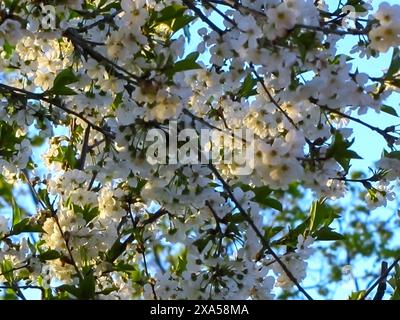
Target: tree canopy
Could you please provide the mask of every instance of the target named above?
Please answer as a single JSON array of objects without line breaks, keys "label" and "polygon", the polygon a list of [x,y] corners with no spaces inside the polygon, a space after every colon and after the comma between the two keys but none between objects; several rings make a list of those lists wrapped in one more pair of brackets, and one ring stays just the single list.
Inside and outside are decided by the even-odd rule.
[{"label": "tree canopy", "polygon": [[[33,296],[45,299],[331,299],[346,278],[354,282],[354,289],[344,289],[349,299],[400,299],[400,248],[397,240],[400,221],[396,199],[400,169],[399,131],[397,125],[382,126],[384,117],[398,118],[399,104],[389,105],[400,89],[400,6],[381,1],[378,8],[363,0],[332,1],[305,0],[3,0],[0,4],[0,293],[4,299],[25,299]],[[353,133],[353,123],[382,138],[382,158],[369,168],[353,164],[362,157],[354,148],[354,141],[362,141],[368,149],[368,138]],[[373,64],[385,55],[391,58],[379,77],[357,67],[358,58]],[[341,40],[352,44],[347,53],[339,50]],[[372,112],[375,122],[366,119]]]}]

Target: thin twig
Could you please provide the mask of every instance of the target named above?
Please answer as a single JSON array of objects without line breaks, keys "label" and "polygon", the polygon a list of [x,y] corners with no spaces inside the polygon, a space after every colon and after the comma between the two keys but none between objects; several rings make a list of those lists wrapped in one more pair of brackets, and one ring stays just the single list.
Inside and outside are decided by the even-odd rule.
[{"label": "thin twig", "polygon": [[143,262],[144,264],[146,277],[147,277],[152,290],[154,300],[158,300],[157,293],[156,295],[155,287],[154,283],[153,283],[149,273],[148,270],[144,245],[143,246],[142,250]]},{"label": "thin twig", "polygon": [[164,275],[165,271],[166,273],[166,271],[163,265],[162,264],[160,257],[157,251],[156,247],[153,246],[153,248],[154,260],[156,264]]},{"label": "thin twig", "polygon": [[270,245],[249,215],[243,208],[240,203],[235,197],[230,187],[213,164],[207,165],[221,183],[224,189],[228,194],[230,199],[232,200],[236,207],[256,234],[259,239],[260,239],[261,243],[266,250],[276,261],[280,265],[284,272],[293,283],[297,287],[300,292],[304,294],[309,301],[314,299],[307,293],[294,276],[288,268],[274,251]]},{"label": "thin twig", "polygon": [[[83,38],[77,33],[75,29],[69,28],[64,32],[64,36],[68,38],[74,45],[81,48],[82,50],[99,63],[103,65],[108,66],[113,68],[112,74],[116,76],[121,79],[121,78],[133,85],[138,85],[137,80],[140,80],[138,76],[133,74],[127,70],[103,55],[96,51],[88,42],[88,41]],[[128,76],[118,73],[117,69],[118,70],[126,74]]]},{"label": "thin twig", "polygon": [[[325,34],[333,34],[345,36],[346,35],[366,35],[369,31],[369,27],[362,30],[356,29],[351,29],[349,28],[345,30],[338,30],[336,24],[332,24],[336,21],[332,20],[333,21],[325,22],[326,26],[317,26],[301,24],[296,24],[292,30],[299,29],[299,28],[311,30],[321,32]],[[216,12],[218,10],[209,3],[213,3],[226,6],[236,9],[243,12],[240,13],[247,14],[252,14],[262,18],[266,20],[268,19],[265,12],[262,12],[243,5],[236,1],[208,0],[204,0],[209,6],[213,7]]]},{"label": "thin twig", "polygon": [[[122,242],[123,243],[119,242],[119,239],[116,241],[108,253],[112,253],[112,255],[108,255],[107,260],[107,261],[111,263],[115,261],[126,249],[128,245],[129,244],[135,240],[135,236],[136,235],[132,234]],[[140,223],[139,227],[142,228],[149,224],[150,224],[156,221],[161,217],[166,214],[168,214],[168,211],[163,208],[162,208],[157,211],[157,212],[153,214],[148,218]]]},{"label": "thin twig", "polygon": [[29,265],[29,263],[26,264],[19,267],[13,268],[4,272],[0,273],[0,276],[4,276],[5,275],[21,269],[27,268]]},{"label": "thin twig", "polygon": [[183,5],[184,4],[190,9],[195,12],[198,17],[204,22],[213,30],[219,34],[221,37],[225,32],[212,22],[200,9],[196,7],[192,1],[188,0],[182,0]]},{"label": "thin twig", "polygon": [[269,91],[264,82],[263,78],[260,76],[258,74],[255,69],[253,64],[251,62],[250,65],[253,73],[256,77],[257,80],[261,85],[268,96],[268,97],[270,100],[278,110],[284,114],[284,115],[295,129],[299,129],[298,127],[293,120],[287,113],[279,104],[272,95]]},{"label": "thin twig", "polygon": [[87,126],[85,130],[84,135],[82,146],[81,153],[78,164],[78,168],[79,170],[83,170],[85,165],[86,158],[89,151],[88,142],[89,144],[90,130],[90,126]]},{"label": "thin twig", "polygon": [[73,115],[80,119],[92,127],[92,128],[101,133],[105,136],[109,138],[113,138],[114,137],[112,133],[105,130],[92,122],[85,117],[81,114],[69,109],[62,104],[60,100],[56,99],[49,98],[44,95],[44,93],[40,94],[31,92],[26,90],[17,88],[0,83],[0,92],[10,94],[15,97],[21,99],[27,100],[28,99],[46,102],[47,103],[60,109],[64,111],[68,114]]},{"label": "thin twig", "polygon": [[383,297],[385,293],[387,285],[386,284],[387,275],[386,272],[388,267],[388,263],[386,261],[382,261],[381,266],[381,279],[378,286],[377,291],[373,299],[374,300],[382,300]]},{"label": "thin twig", "polygon": [[63,231],[58,219],[57,212],[54,208],[48,205],[42,201],[36,191],[31,184],[31,183],[28,176],[25,176],[25,177],[27,181],[31,186],[33,191],[31,194],[37,198],[38,203],[40,203],[43,208],[43,209],[48,210],[51,212],[52,217],[56,223],[56,224],[63,239],[69,255],[70,261],[70,262],[74,268],[80,280],[83,280],[83,277],[77,265],[73,256],[72,251],[69,246],[69,239],[68,239]]},{"label": "thin twig", "polygon": [[391,135],[386,131],[385,130],[375,126],[371,125],[368,123],[360,119],[344,113],[339,110],[330,108],[326,106],[322,106],[317,104],[315,99],[310,99],[310,101],[318,105],[318,107],[329,112],[337,115],[343,118],[345,118],[355,122],[364,126],[371,130],[376,132],[380,134],[386,141],[389,145],[393,145],[396,142],[397,138]]},{"label": "thin twig", "polygon": [[361,298],[360,300],[365,300],[368,295],[381,283],[383,279],[386,279],[389,274],[394,267],[400,262],[400,257],[398,257],[387,269],[373,284],[364,294]]},{"label": "thin twig", "polygon": [[237,28],[238,26],[236,22],[237,21],[235,21],[229,17],[217,7],[211,3],[211,2],[207,0],[202,0],[207,3],[208,7],[209,6],[215,11],[228,22],[232,25],[232,26]]},{"label": "thin twig", "polygon": [[118,10],[112,14],[105,15],[102,19],[100,19],[97,21],[86,26],[76,29],[79,33],[83,33],[88,31],[93,28],[103,23],[111,22],[116,16],[122,12],[122,10]]},{"label": "thin twig", "polygon": [[218,256],[222,253],[222,249],[221,251],[224,235],[224,234],[220,225],[222,221],[222,220],[217,214],[214,209],[211,205],[209,201],[207,200],[205,203],[207,207],[208,207],[214,218],[216,222],[216,231],[220,234],[218,246],[218,249],[216,253]]}]

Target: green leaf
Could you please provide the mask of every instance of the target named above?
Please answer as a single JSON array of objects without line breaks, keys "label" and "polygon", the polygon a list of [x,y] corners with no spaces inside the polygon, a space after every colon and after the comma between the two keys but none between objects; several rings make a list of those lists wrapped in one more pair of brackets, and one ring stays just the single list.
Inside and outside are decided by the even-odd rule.
[{"label": "green leaf", "polygon": [[397,264],[395,267],[395,272],[393,276],[388,282],[391,286],[393,288],[393,292],[391,298],[389,299],[394,300],[400,300],[400,266]]},{"label": "green leaf", "polygon": [[244,192],[251,191],[255,194],[255,199],[259,197],[266,197],[271,194],[273,190],[267,186],[257,187],[252,187],[248,185],[244,184],[238,184],[234,186],[236,187],[237,186],[241,188]]},{"label": "green leaf", "polygon": [[22,216],[23,214],[21,209],[16,202],[14,198],[12,198],[12,214],[13,212],[12,219],[12,225],[13,227],[19,223],[22,219]]},{"label": "green leaf", "polygon": [[25,137],[20,135],[18,138],[16,133],[19,128],[16,124],[9,124],[3,121],[0,121],[0,157],[4,158],[7,160],[11,159],[14,155],[16,151],[16,145],[22,142]]},{"label": "green leaf", "polygon": [[383,105],[382,107],[381,105],[381,111],[394,116],[398,117],[397,111],[392,107],[387,105]]},{"label": "green leaf", "polygon": [[247,98],[256,94],[257,92],[255,88],[256,84],[257,84],[257,80],[253,78],[249,73],[244,80],[240,89],[239,88],[238,96]]},{"label": "green leaf", "polygon": [[343,168],[347,173],[350,167],[350,159],[363,159],[354,151],[348,149],[354,143],[354,139],[351,141],[344,139],[342,135],[339,131],[336,131],[333,140],[333,142],[327,151],[326,156],[328,158],[334,158]]},{"label": "green leaf", "polygon": [[290,229],[288,233],[286,235],[279,239],[272,242],[281,245],[285,245],[289,247],[295,248],[297,244],[297,239],[299,235],[304,233],[307,229],[307,226],[309,222],[310,218],[308,217],[307,219],[293,229]]},{"label": "green leaf", "polygon": [[60,72],[56,77],[53,84],[53,87],[59,87],[68,85],[76,82],[80,80],[79,79],[73,72],[70,68],[69,68]]},{"label": "green leaf", "polygon": [[388,158],[400,160],[400,151],[394,151],[390,152],[384,151],[384,156]]},{"label": "green leaf", "polygon": [[229,216],[228,220],[230,223],[239,224],[237,223],[242,223],[247,220],[246,219],[242,214],[238,213],[234,214],[230,216]]},{"label": "green leaf", "polygon": [[251,191],[256,195],[251,199],[251,200],[258,203],[259,204],[264,207],[267,207],[275,209],[282,212],[283,208],[281,202],[274,198],[268,196],[274,191],[267,186],[257,187],[252,187],[248,185],[242,184],[236,185],[241,188],[244,192]]},{"label": "green leaf", "polygon": [[160,25],[168,26],[171,32],[174,33],[183,28],[184,28],[192,21],[197,18],[194,16],[186,15],[184,14],[188,7],[176,4],[166,7],[155,15],[153,17],[154,19],[150,25],[153,30],[157,30]]},{"label": "green leaf", "polygon": [[316,33],[312,31],[308,31],[310,32],[302,32],[294,36],[293,39],[294,42],[297,46],[300,53],[301,60],[304,62],[306,58],[307,53],[315,48],[316,48],[317,44],[316,37]]},{"label": "green leaf", "polygon": [[400,78],[394,78],[396,79],[392,79],[387,81],[389,84],[398,88],[400,88]]},{"label": "green leaf", "polygon": [[59,259],[61,256],[61,255],[58,251],[54,250],[49,250],[44,252],[39,255],[39,259],[42,261],[53,260]]},{"label": "green leaf", "polygon": [[34,146],[39,146],[43,145],[46,140],[45,138],[39,135],[36,135],[31,138],[31,145]]},{"label": "green leaf", "polygon": [[47,190],[48,189],[39,189],[38,192],[38,196],[41,201],[47,206],[45,207],[51,208],[52,206]]},{"label": "green leaf", "polygon": [[397,46],[395,49],[394,47],[391,63],[385,76],[385,79],[393,79],[393,76],[400,71],[400,50]]},{"label": "green leaf", "polygon": [[137,178],[137,183],[136,187],[134,187],[132,188],[132,192],[136,195],[140,195],[141,192],[145,185],[146,185],[147,181],[147,180],[139,178]]},{"label": "green leaf", "polygon": [[25,218],[15,225],[14,225],[12,234],[13,233],[15,235],[22,233],[43,233],[44,231],[40,225],[38,224],[32,223],[31,219],[29,218]]},{"label": "green leaf", "polygon": [[354,292],[349,296],[349,300],[361,300],[363,298],[366,291],[365,290],[361,290],[361,291]]},{"label": "green leaf", "polygon": [[314,231],[321,225],[323,220],[328,216],[327,209],[326,211],[327,207],[324,205],[324,201],[320,201],[314,201],[311,207],[310,212],[310,220],[309,229],[310,231]]},{"label": "green leaf", "polygon": [[[366,8],[362,5],[366,3],[365,2],[364,0],[348,0],[345,6],[350,6],[354,7],[355,11],[358,12],[365,12],[366,10]],[[341,11],[340,7],[339,10]]]},{"label": "green leaf", "polygon": [[178,17],[173,20],[171,26],[170,26],[173,31],[175,32],[183,28],[191,22],[197,17],[194,16],[184,15],[179,17]]},{"label": "green leaf", "polygon": [[87,224],[97,216],[99,215],[99,211],[98,207],[91,207],[90,205],[86,205],[82,207],[78,205],[73,204],[73,207],[75,214],[79,214],[83,216],[83,217]]},{"label": "green leaf", "polygon": [[0,176],[0,197],[8,203],[10,203],[11,204],[13,197],[11,184],[7,183],[1,175]]},{"label": "green leaf", "polygon": [[72,89],[68,87],[64,86],[62,87],[54,88],[50,90],[50,93],[58,95],[76,95],[77,93]]},{"label": "green leaf", "polygon": [[136,270],[131,272],[131,276],[130,277],[133,282],[140,282],[142,278],[142,274],[140,270]]},{"label": "green leaf", "polygon": [[119,261],[113,268],[113,270],[117,271],[121,271],[124,272],[129,273],[133,271],[137,270],[136,266],[131,264],[124,263],[121,261]]},{"label": "green leaf", "polygon": [[66,292],[70,294],[76,298],[79,298],[80,296],[80,289],[72,285],[62,285],[58,287],[55,289],[59,292]]},{"label": "green leaf", "polygon": [[193,244],[197,247],[199,252],[202,252],[206,246],[207,246],[208,242],[212,240],[210,235],[207,236],[202,238],[200,238],[193,242]]},{"label": "green leaf", "polygon": [[81,279],[80,277],[79,285],[76,287],[72,285],[64,285],[57,287],[57,291],[62,292],[67,292],[72,295],[78,299],[85,300],[93,299],[95,295],[95,278],[91,269],[90,268],[87,272],[83,272],[82,277]]},{"label": "green leaf", "polygon": [[99,211],[98,207],[91,208],[89,207],[90,208],[85,208],[85,210],[83,212],[83,216],[85,220],[87,223],[94,219],[95,217],[99,215],[100,212]]},{"label": "green leaf", "polygon": [[326,241],[343,240],[344,238],[345,237],[341,234],[334,231],[332,230],[334,229],[325,226],[320,229],[313,234],[313,237],[316,237],[316,240],[321,241]]},{"label": "green leaf", "polygon": [[172,78],[175,73],[190,70],[197,69],[201,69],[201,67],[199,64],[195,63],[199,56],[199,52],[193,52],[186,56],[185,59],[179,61],[174,64],[173,67],[165,71],[166,75],[171,78]]},{"label": "green leaf", "polygon": [[265,239],[268,241],[284,229],[284,227],[280,226],[276,226],[278,227],[265,227],[263,228],[265,233],[264,234]]},{"label": "green leaf", "polygon": [[120,106],[123,101],[122,97],[123,97],[122,93],[117,93],[113,103],[111,106],[112,110],[114,111]]},{"label": "green leaf", "polygon": [[12,260],[5,259],[1,262],[0,263],[0,269],[1,273],[6,280],[10,283],[12,283],[14,278],[13,269],[13,265],[11,261]]},{"label": "green leaf", "polygon": [[186,249],[185,252],[181,255],[178,257],[178,261],[177,265],[175,269],[175,273],[179,276],[186,270],[187,262],[188,262],[187,259]]},{"label": "green leaf", "polygon": [[81,280],[79,284],[80,290],[80,294],[79,298],[87,300],[88,299],[93,299],[95,295],[95,278],[92,270],[89,270],[89,271]]},{"label": "green leaf", "polygon": [[156,21],[159,22],[167,22],[177,17],[182,16],[187,9],[187,8],[188,7],[177,4],[173,4],[173,5],[168,6],[163,9],[159,12],[159,16]]},{"label": "green leaf", "polygon": [[10,44],[6,41],[5,42],[3,45],[3,50],[5,53],[5,58],[11,58],[12,55],[15,49],[15,46],[14,46]]},{"label": "green leaf", "polygon": [[20,1],[20,0],[11,0],[6,1],[7,6],[11,12],[16,10],[17,7]]},{"label": "green leaf", "polygon": [[49,93],[53,94],[62,95],[75,95],[76,93],[75,91],[68,87],[66,86],[68,85],[79,81],[79,79],[73,72],[73,71],[69,68],[60,72],[56,77],[54,81],[52,89],[49,90]]},{"label": "green leaf", "polygon": [[283,211],[283,207],[280,201],[276,200],[278,199],[270,198],[269,197],[259,202],[258,203],[265,206],[275,209],[281,212]]},{"label": "green leaf", "polygon": [[59,160],[63,160],[60,162],[66,162],[69,166],[71,169],[77,168],[78,162],[79,162],[76,155],[76,151],[74,145],[71,144],[67,146],[62,146],[60,147],[61,151],[62,159]]}]

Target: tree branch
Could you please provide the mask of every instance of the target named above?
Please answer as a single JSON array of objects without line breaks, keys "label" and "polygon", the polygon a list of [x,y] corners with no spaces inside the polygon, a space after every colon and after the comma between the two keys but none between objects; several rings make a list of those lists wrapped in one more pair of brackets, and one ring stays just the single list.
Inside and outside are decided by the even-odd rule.
[{"label": "tree branch", "polygon": [[199,8],[197,8],[191,0],[182,0],[183,5],[184,4],[190,9],[196,13],[197,17],[198,17],[209,26],[212,30],[216,32],[221,36],[225,33],[225,32],[212,22]]},{"label": "tree branch", "polygon": [[251,63],[250,62],[250,66],[254,75],[255,75],[257,80],[261,85],[268,96],[268,97],[270,100],[274,105],[288,120],[295,129],[299,130],[298,126],[295,123],[287,113],[279,104],[272,95],[269,91],[264,82],[263,78],[259,76],[255,69],[253,64]]},{"label": "tree branch", "polygon": [[105,15],[102,19],[100,19],[97,21],[86,26],[76,29],[79,33],[83,33],[88,31],[93,28],[103,23],[107,23],[112,21],[116,16],[122,12],[122,10],[118,10],[112,14]]},{"label": "tree branch", "polygon": [[391,271],[400,261],[400,257],[398,257],[387,269],[386,271],[382,273],[380,277],[375,281],[371,287],[367,290],[366,291],[360,300],[365,300],[368,295],[384,280],[385,280]]},{"label": "tree branch", "polygon": [[89,145],[88,147],[90,132],[90,126],[87,126],[85,130],[84,135],[81,152],[80,158],[78,164],[78,168],[79,170],[83,170],[85,165],[86,158],[89,151]]},{"label": "tree branch", "polygon": [[287,267],[273,250],[270,245],[249,215],[243,208],[239,202],[235,197],[232,192],[230,187],[220,174],[214,165],[210,164],[208,166],[210,169],[221,183],[225,191],[228,193],[229,197],[233,202],[240,213],[245,219],[246,221],[256,234],[260,241],[263,246],[267,251],[276,261],[281,267],[285,273],[298,289],[309,301],[314,299],[307,293]]},{"label": "tree branch", "polygon": [[330,108],[326,106],[322,106],[317,104],[318,101],[318,100],[311,98],[310,99],[311,102],[316,104],[323,110],[325,110],[329,112],[340,116],[340,117],[348,119],[364,126],[371,130],[376,132],[380,134],[386,141],[391,147],[395,142],[396,142],[397,138],[391,135],[385,130],[378,127],[376,127],[367,123],[360,119],[344,113],[339,110]]},{"label": "tree branch", "polygon": [[[103,65],[108,66],[112,68],[112,74],[123,80],[127,81],[130,85],[138,85],[139,77],[133,74],[124,68],[115,63],[92,48],[88,41],[83,38],[77,33],[75,29],[69,28],[64,32],[64,36],[71,40],[75,47],[81,48],[82,50],[99,63]],[[118,72],[118,70],[124,73],[129,76],[126,76]],[[130,88],[133,89],[133,87]]]},{"label": "tree branch", "polygon": [[386,273],[388,265],[389,264],[385,261],[382,261],[381,266],[381,277],[377,290],[376,294],[373,299],[374,300],[382,300],[383,297],[385,293],[387,285],[386,284],[387,275]]},{"label": "tree branch", "polygon": [[13,87],[0,83],[0,92],[8,94],[17,98],[25,100],[29,99],[33,100],[42,101],[50,104],[64,111],[68,114],[73,115],[80,119],[92,127],[92,128],[101,133],[106,137],[113,138],[114,136],[112,133],[100,127],[89,120],[81,114],[69,109],[63,105],[59,99],[54,99],[45,97],[44,93],[40,94],[31,92],[26,90]]}]

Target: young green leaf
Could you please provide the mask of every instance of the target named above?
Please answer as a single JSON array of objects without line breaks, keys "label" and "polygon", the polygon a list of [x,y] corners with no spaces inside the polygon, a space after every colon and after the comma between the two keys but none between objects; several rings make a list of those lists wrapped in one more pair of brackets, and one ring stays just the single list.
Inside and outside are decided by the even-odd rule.
[{"label": "young green leaf", "polygon": [[14,198],[12,198],[12,223],[13,227],[19,223],[22,219],[23,213],[21,209],[16,202]]},{"label": "young green leaf", "polygon": [[344,238],[345,237],[341,234],[334,231],[333,230],[332,228],[326,227],[322,227],[322,228],[316,231],[313,235],[313,237],[316,237],[316,240],[321,241],[326,241],[343,240]]},{"label": "young green leaf", "polygon": [[39,255],[39,259],[42,261],[53,260],[59,259],[61,256],[61,255],[58,251],[54,250],[49,250],[44,252]]},{"label": "young green leaf", "polygon": [[62,71],[58,74],[54,80],[53,85],[53,86],[48,92],[52,94],[59,95],[75,95],[76,93],[75,91],[68,87],[66,86],[68,85],[79,81],[79,79],[73,72],[70,68],[69,68]]},{"label": "young green leaf", "polygon": [[170,69],[166,70],[166,73],[168,77],[172,78],[172,77],[175,73],[190,70],[197,69],[201,69],[201,66],[195,61],[199,58],[199,53],[197,52],[193,52],[186,56],[185,59],[179,61],[174,64]]},{"label": "young green leaf", "polygon": [[381,109],[381,111],[394,116],[397,117],[399,117],[396,110],[392,107],[387,105],[382,105],[380,111]]}]

